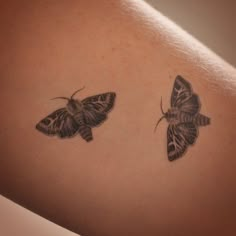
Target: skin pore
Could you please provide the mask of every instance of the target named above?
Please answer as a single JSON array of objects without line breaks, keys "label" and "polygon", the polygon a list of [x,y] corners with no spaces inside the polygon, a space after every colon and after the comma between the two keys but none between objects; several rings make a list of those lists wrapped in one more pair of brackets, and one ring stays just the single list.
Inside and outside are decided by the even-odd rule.
[{"label": "skin pore", "polygon": [[[1,24],[0,89],[1,121],[0,134],[0,193],[4,196],[48,219],[66,228],[82,235],[95,236],[141,236],[172,235],[176,236],[199,235],[233,235],[236,231],[235,221],[236,209],[235,173],[236,165],[235,133],[236,77],[235,69],[229,65],[147,4],[138,0],[90,0],[71,1],[22,1],[1,2]],[[67,100],[49,100],[59,96],[66,97],[85,85],[86,88],[74,96],[81,101],[88,97],[113,91],[117,94],[114,107],[108,118],[101,126],[92,128],[94,140],[88,143],[79,136],[69,139],[61,139],[57,137],[48,137],[37,131],[35,127],[39,120],[60,108],[66,107]],[[201,113],[211,118],[211,124],[200,129],[196,143],[188,149],[184,156],[173,162],[168,162],[167,149],[167,122],[161,122],[156,132],[152,132],[158,119],[162,114],[160,108],[160,100],[162,96],[164,112],[168,109],[176,75],[180,75],[189,82],[201,101]]]}]

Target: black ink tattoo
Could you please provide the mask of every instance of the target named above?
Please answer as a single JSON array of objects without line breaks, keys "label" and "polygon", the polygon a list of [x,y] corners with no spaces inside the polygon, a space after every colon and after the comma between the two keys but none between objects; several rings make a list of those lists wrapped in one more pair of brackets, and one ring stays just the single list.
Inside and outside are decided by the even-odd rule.
[{"label": "black ink tattoo", "polygon": [[36,129],[47,135],[51,136],[56,135],[61,138],[67,138],[72,137],[79,133],[83,139],[84,139],[88,142],[93,139],[92,132],[92,128],[98,126],[107,119],[107,113],[113,108],[116,96],[115,92],[110,92],[89,97],[88,97],[81,101],[77,100],[73,98],[75,94],[83,89],[83,88],[74,92],[70,98],[62,97],[57,97],[53,99],[64,99],[69,100],[65,108],[58,109],[43,119],[36,125]]},{"label": "black ink tattoo", "polygon": [[171,108],[165,113],[162,107],[162,99],[160,105],[163,116],[159,119],[156,125],[155,130],[162,119],[165,117],[169,124],[167,132],[167,148],[168,158],[170,162],[182,156],[186,151],[188,146],[194,144],[197,138],[198,134],[198,126],[205,126],[211,123],[209,118],[199,113],[201,105],[198,95],[192,92],[191,84],[178,75],[175,80],[174,86],[172,91],[171,100]]}]

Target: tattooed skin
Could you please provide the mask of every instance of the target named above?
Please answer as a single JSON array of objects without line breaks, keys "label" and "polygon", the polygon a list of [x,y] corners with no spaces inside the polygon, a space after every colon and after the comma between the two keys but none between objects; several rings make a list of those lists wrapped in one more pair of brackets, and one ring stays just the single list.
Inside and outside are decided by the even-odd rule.
[{"label": "tattooed skin", "polygon": [[72,137],[78,134],[84,139],[88,142],[93,139],[92,128],[97,126],[104,122],[107,118],[107,113],[113,108],[116,96],[115,92],[110,92],[93,96],[86,98],[81,101],[73,99],[74,95],[82,89],[81,89],[74,92],[70,98],[62,97],[57,97],[53,99],[64,99],[69,100],[65,108],[58,109],[43,119],[36,125],[36,129],[47,135],[53,136],[56,135],[61,138],[67,138]]},{"label": "tattooed skin", "polygon": [[199,96],[193,92],[190,83],[185,80],[185,79],[178,75],[175,80],[174,85],[172,92],[171,99],[171,108],[167,112],[163,112],[162,103],[161,99],[161,110],[163,115],[156,124],[155,131],[161,119],[165,118],[169,124],[167,131],[167,148],[168,158],[170,162],[182,156],[186,151],[189,145],[193,145],[197,139],[199,126],[205,126],[210,124],[210,119],[206,116],[199,113],[201,105],[200,103]]}]

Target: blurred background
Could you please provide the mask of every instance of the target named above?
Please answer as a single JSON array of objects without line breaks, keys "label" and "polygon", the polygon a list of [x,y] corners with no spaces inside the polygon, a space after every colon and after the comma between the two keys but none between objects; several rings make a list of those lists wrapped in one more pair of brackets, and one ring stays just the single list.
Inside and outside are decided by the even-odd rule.
[{"label": "blurred background", "polygon": [[[235,50],[236,34],[235,30],[236,16],[236,0],[147,0],[150,4],[162,13],[174,21],[184,29],[190,33],[196,38],[214,51],[232,65],[236,66],[236,55]],[[64,229],[23,208],[0,196],[0,236],[62,236],[75,236],[75,234]]]},{"label": "blurred background", "polygon": [[187,31],[204,44],[228,62],[235,67],[236,65],[236,55],[235,51],[236,35],[236,0],[145,0],[148,2],[166,16],[175,22],[180,26]]}]

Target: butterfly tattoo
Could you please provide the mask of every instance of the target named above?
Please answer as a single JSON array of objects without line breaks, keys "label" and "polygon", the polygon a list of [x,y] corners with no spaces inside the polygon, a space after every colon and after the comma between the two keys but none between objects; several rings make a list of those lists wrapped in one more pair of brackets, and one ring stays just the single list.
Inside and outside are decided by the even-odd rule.
[{"label": "butterfly tattoo", "polygon": [[188,82],[182,77],[178,75],[175,80],[171,96],[171,108],[166,112],[163,111],[162,104],[162,98],[160,106],[163,116],[159,119],[156,125],[155,130],[162,119],[165,118],[169,124],[167,131],[167,150],[169,162],[175,160],[183,155],[186,151],[189,145],[193,145],[195,143],[198,136],[198,126],[205,126],[210,124],[210,119],[206,116],[199,113],[201,105],[200,103],[199,96],[193,92],[190,83]]},{"label": "butterfly tattoo", "polygon": [[88,142],[93,139],[92,128],[97,126],[103,123],[107,118],[107,113],[110,112],[114,105],[116,95],[114,92],[110,92],[97,95],[85,98],[81,101],[73,98],[75,94],[83,89],[83,88],[74,92],[70,98],[64,97],[57,97],[53,99],[62,99],[69,100],[65,108],[58,109],[43,119],[36,125],[36,129],[47,135],[52,136],[56,135],[61,138],[69,138],[79,134],[82,138]]}]

